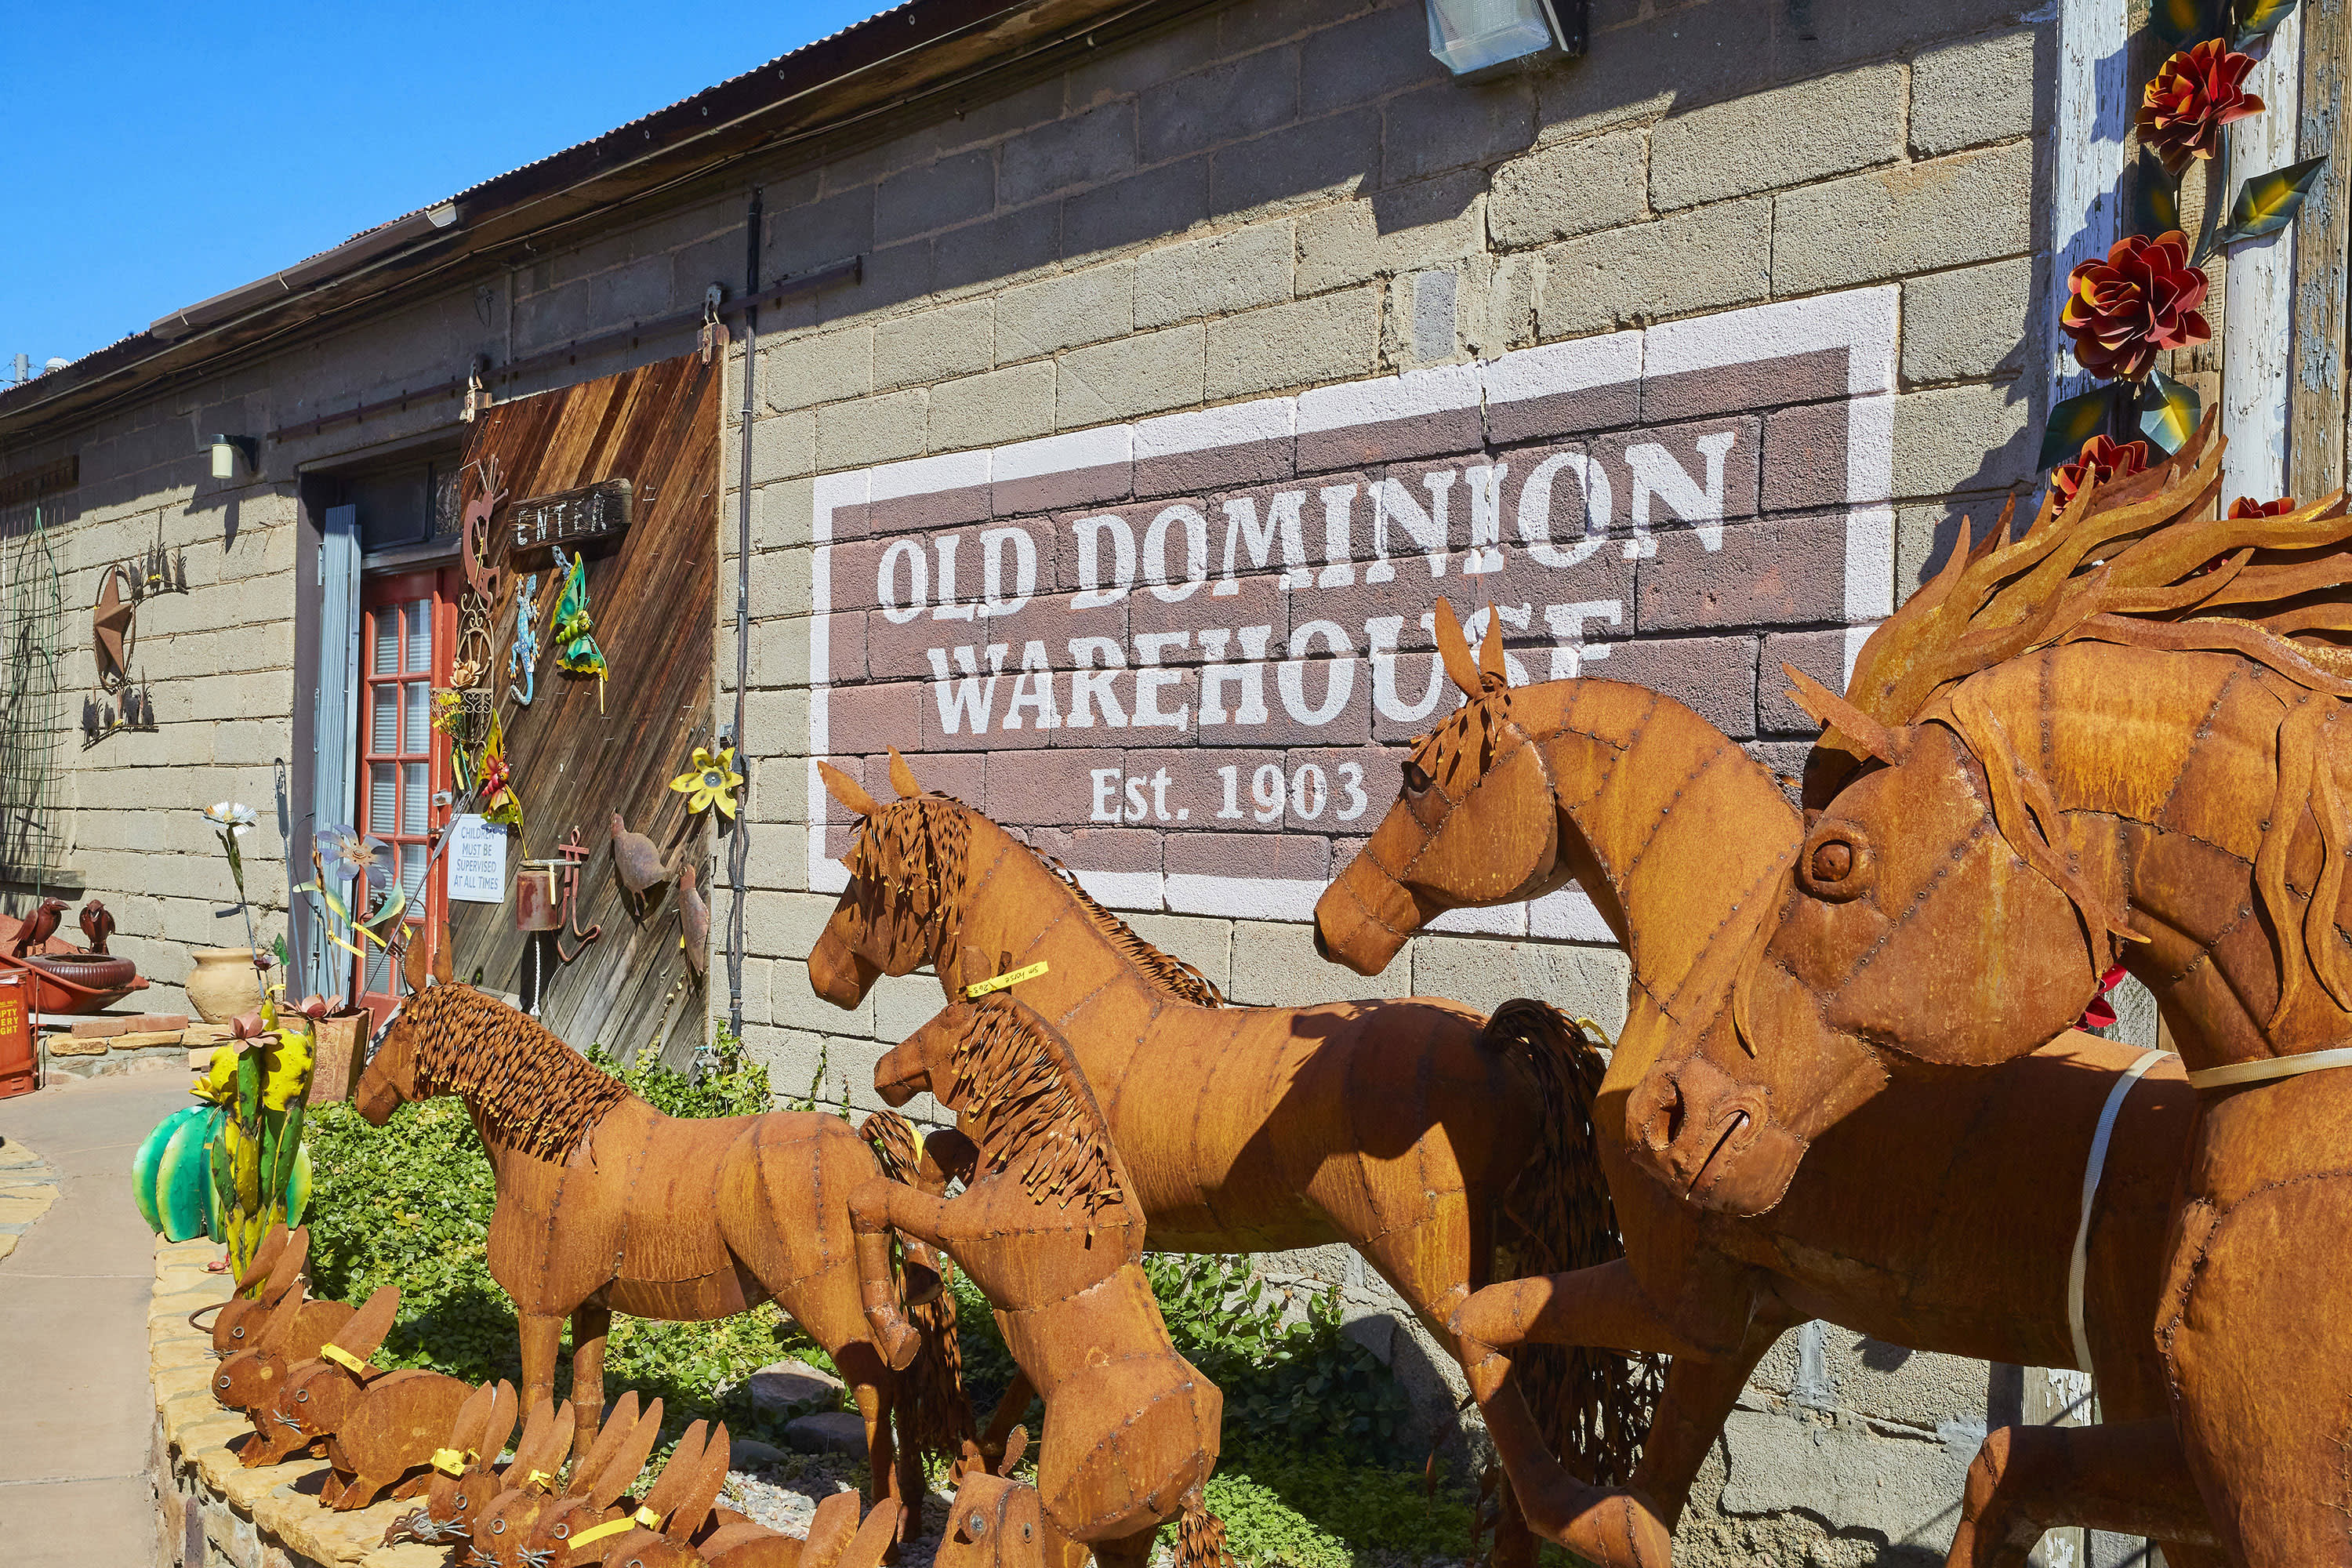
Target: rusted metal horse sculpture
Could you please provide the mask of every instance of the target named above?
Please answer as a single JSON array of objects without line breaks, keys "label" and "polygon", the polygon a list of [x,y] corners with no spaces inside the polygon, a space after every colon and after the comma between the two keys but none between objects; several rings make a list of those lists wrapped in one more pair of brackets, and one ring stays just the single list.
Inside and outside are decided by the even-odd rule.
[{"label": "rusted metal horse sculpture", "polygon": [[[1181,1543],[1212,1546],[1223,1534],[1207,1513],[1202,1489],[1219,1454],[1223,1394],[1175,1350],[1140,1263],[1147,1223],[1096,1100],[1063,1038],[1021,1002],[999,994],[950,1006],[886,1057],[876,1076],[902,1084],[922,1077],[958,1119],[958,1131],[932,1134],[924,1154],[965,1188],[946,1199],[890,1181],[870,1182],[851,1198],[869,1319],[885,1351],[900,1363],[915,1355],[922,1338],[898,1313],[891,1237],[911,1236],[950,1254],[990,1300],[1012,1355],[1046,1409],[1037,1477],[1043,1527],[1034,1560],[1049,1568],[1082,1568],[1089,1552],[1108,1568],[1142,1568],[1160,1525],[1181,1515]],[[1222,1552],[1180,1557],[1180,1568],[1213,1568]]]},{"label": "rusted metal horse sculpture", "polygon": [[[2063,1026],[2118,963],[2155,993],[2200,1100],[2156,1330],[2181,1449],[2233,1562],[2263,1565],[2352,1563],[2352,1476],[2342,1458],[2352,1381],[2352,1257],[2339,1242],[2352,1218],[2344,1130],[2352,1121],[2352,913],[2344,905],[2352,831],[2352,652],[2334,639],[2352,626],[2352,526],[2339,497],[2282,515],[2206,516],[2219,485],[2221,443],[2202,435],[2163,468],[2047,505],[2029,532],[1966,548],[1864,646],[1846,700],[1810,687],[1802,694],[1826,726],[1807,774],[1820,813],[1791,870],[1758,902],[1759,921],[1721,936],[1737,977],[1728,1005],[1680,1020],[1627,1105],[1636,1154],[1653,1173],[1727,1214],[1768,1210],[1874,1090],[1936,1070],[1958,1088]],[[2079,1469],[2121,1488],[2143,1479],[2149,1433],[2106,1426],[2073,1436]]]},{"label": "rusted metal horse sculpture", "polygon": [[970,1415],[914,1396],[939,1380],[905,1379],[889,1370],[870,1342],[859,1297],[847,1206],[849,1193],[881,1172],[876,1156],[838,1117],[788,1112],[707,1120],[666,1118],[527,1016],[467,986],[441,982],[417,990],[401,1005],[353,1097],[359,1113],[379,1126],[404,1100],[449,1093],[463,1097],[496,1174],[498,1197],[488,1237],[488,1268],[518,1307],[526,1405],[551,1399],[562,1318],[571,1315],[574,1344],[572,1391],[582,1447],[602,1405],[603,1357],[612,1310],[672,1321],[726,1318],[772,1297],[824,1348],[852,1389],[866,1425],[873,1485],[884,1499],[921,1498],[920,1454],[928,1449],[951,1458]]},{"label": "rusted metal horse sculpture", "polygon": [[[1558,1342],[1675,1352],[1635,1486],[1670,1525],[1754,1365],[1781,1331],[1822,1317],[1892,1342],[2002,1362],[2095,1369],[2109,1417],[2155,1416],[2165,1408],[2164,1373],[2145,1329],[2155,1312],[2165,1226],[2193,1109],[2177,1063],[2159,1064],[2122,1105],[2083,1251],[2082,1354],[2068,1288],[2078,1233],[2077,1194],[2106,1098],[2138,1053],[2077,1033],[1958,1091],[1896,1081],[1853,1114],[1770,1215],[1738,1219],[1701,1213],[1633,1169],[1623,1142],[1623,1099],[1666,1026],[1715,1006],[1728,970],[1709,949],[1714,934],[1765,897],[1794,856],[1801,824],[1768,772],[1685,706],[1636,686],[1584,679],[1510,689],[1495,639],[1475,662],[1450,610],[1436,621],[1443,659],[1466,704],[1412,746],[1399,799],[1318,905],[1318,945],[1359,973],[1377,973],[1425,922],[1450,908],[1496,905],[1580,884],[1632,957],[1629,1020],[1601,1094],[1600,1150],[1626,1241],[1623,1263],[1487,1288],[1454,1319],[1472,1347]],[[2210,1528],[2176,1468],[2168,1503],[2128,1526],[2163,1537],[2173,1563],[2209,1562]],[[2041,1498],[2063,1511],[2076,1496],[2058,1465]]]},{"label": "rusted metal horse sculpture", "polygon": [[[903,798],[885,807],[842,773],[820,763],[828,788],[858,816],[850,882],[808,961],[814,989],[840,1006],[855,1005],[878,976],[933,965],[950,1003],[969,986],[1034,967],[1017,995],[1061,1031],[1101,1107],[1156,1250],[1260,1253],[1342,1241],[1353,1247],[1449,1345],[1452,1311],[1487,1279],[1605,1259],[1616,1250],[1603,1188],[1572,1127],[1545,1110],[1598,1084],[1574,1031],[1551,1029],[1532,1011],[1486,1020],[1457,1005],[1424,999],[1286,1008],[1231,1007],[1198,973],[1145,943],[1054,865],[981,814],[948,796],[926,794],[894,752],[892,774]],[[1646,1422],[1647,1386],[1618,1355],[1531,1363],[1529,1383],[1492,1381],[1477,1392],[1518,1506],[1539,1533],[1593,1557],[1629,1550],[1642,1563],[1664,1563],[1668,1537],[1643,1514],[1626,1514],[1637,1539],[1589,1537],[1582,1523],[1610,1494],[1560,1472],[1545,1441],[1601,1480],[1623,1473]],[[1549,1426],[1539,1430],[1529,1403],[1545,1409]]]}]

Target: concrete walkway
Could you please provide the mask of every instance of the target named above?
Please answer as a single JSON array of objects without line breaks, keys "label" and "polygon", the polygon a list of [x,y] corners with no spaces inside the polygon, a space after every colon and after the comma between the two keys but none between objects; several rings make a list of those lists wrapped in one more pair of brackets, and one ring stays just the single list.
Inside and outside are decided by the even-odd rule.
[{"label": "concrete walkway", "polygon": [[155,1410],[150,1388],[147,1315],[154,1273],[153,1241],[131,1196],[128,1168],[140,1140],[168,1112],[190,1102],[185,1073],[156,1070],[64,1084],[0,1103],[0,1138],[29,1147],[62,1179],[62,1195],[0,1262],[0,1362],[6,1369],[0,1404],[0,1561],[82,1568],[144,1568],[155,1561],[156,1512],[148,1468]]}]

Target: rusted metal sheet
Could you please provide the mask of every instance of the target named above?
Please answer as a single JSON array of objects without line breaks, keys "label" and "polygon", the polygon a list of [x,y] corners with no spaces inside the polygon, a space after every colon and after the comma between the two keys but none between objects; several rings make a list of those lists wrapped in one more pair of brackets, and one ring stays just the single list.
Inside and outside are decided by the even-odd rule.
[{"label": "rusted metal sheet", "polygon": [[[614,876],[607,822],[617,809],[682,864],[701,862],[713,847],[667,783],[698,742],[709,740],[719,437],[718,374],[691,354],[491,408],[477,422],[467,460],[495,463],[499,486],[522,500],[499,508],[486,531],[501,551],[513,537],[509,518],[520,510],[624,479],[631,486],[628,527],[586,558],[596,637],[611,663],[601,712],[597,680],[559,673],[546,610],[556,595],[542,587],[537,698],[528,709],[501,700],[506,757],[523,805],[523,842],[509,845],[510,876],[528,860],[551,858],[576,826],[589,852],[577,878],[577,927],[602,926],[604,938],[548,974],[541,998],[541,1017],[562,1037],[627,1055],[672,1035],[675,1060],[698,1042],[703,994],[684,964],[673,898],[651,898],[635,919]],[[487,904],[454,909],[455,971],[499,990],[517,987],[531,933],[518,930],[509,910]],[[508,572],[489,620],[511,639],[519,574]]]}]

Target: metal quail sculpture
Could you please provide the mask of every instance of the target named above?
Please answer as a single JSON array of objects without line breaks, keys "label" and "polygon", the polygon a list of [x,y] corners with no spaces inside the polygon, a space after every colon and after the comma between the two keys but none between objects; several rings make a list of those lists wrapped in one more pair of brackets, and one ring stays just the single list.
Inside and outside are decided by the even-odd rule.
[{"label": "metal quail sculpture", "polygon": [[615,873],[633,899],[635,910],[641,917],[646,909],[646,897],[670,879],[675,857],[666,859],[648,837],[630,830],[617,809],[611,814],[613,855]]}]

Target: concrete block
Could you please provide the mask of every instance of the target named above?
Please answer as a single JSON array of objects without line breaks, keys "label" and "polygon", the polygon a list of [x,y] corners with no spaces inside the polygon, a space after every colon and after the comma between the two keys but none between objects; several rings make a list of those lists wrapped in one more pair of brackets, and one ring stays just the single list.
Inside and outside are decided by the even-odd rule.
[{"label": "concrete block", "polygon": [[1006,364],[1124,334],[1134,328],[1134,264],[1119,262],[1076,271],[1003,291],[995,300],[996,360]]},{"label": "concrete block", "polygon": [[1331,382],[1366,374],[1373,369],[1378,344],[1379,293],[1373,288],[1353,288],[1225,318],[1208,323],[1206,397],[1221,400]]},{"label": "concrete block", "polygon": [[1902,286],[1900,374],[1906,384],[2013,377],[2023,370],[2032,317],[2042,305],[2033,287],[2033,259],[2022,257],[1984,266],[1906,279]]},{"label": "concrete block", "polygon": [[1650,222],[1570,239],[1547,247],[1537,311],[1537,336],[1548,340],[1601,331],[1643,321],[1692,314],[1759,300],[1766,296],[1772,238],[1772,212],[1769,198],[1755,198],[1693,209]]},{"label": "concrete block", "polygon": [[[793,479],[756,489],[753,495],[752,547],[754,553],[804,545],[810,542],[810,527],[813,509],[811,481],[805,479]],[[727,542],[731,560],[731,535]]]},{"label": "concrete block", "polygon": [[2014,385],[1966,385],[1899,395],[1895,405],[1894,484],[1897,498],[1937,496],[1966,490],[1995,489],[2032,478],[2040,432],[2030,399]]},{"label": "concrete block", "polygon": [[760,952],[783,960],[804,960],[821,935],[836,902],[831,895],[807,893],[750,893],[746,914],[747,943]]},{"label": "concrete block", "polygon": [[1137,934],[1154,946],[1191,964],[1223,991],[1231,981],[1232,925],[1229,921],[1194,917],[1138,913],[1122,917]]},{"label": "concrete block", "polygon": [[873,328],[861,325],[787,340],[761,342],[761,349],[766,400],[772,410],[786,411],[863,395],[873,390]]},{"label": "concrete block", "polygon": [[1302,212],[1296,224],[1298,261],[1295,288],[1302,294],[1317,294],[1345,285],[1482,257],[1481,206],[1486,177],[1478,171],[1463,171],[1376,192],[1368,196]]},{"label": "concrete block", "polygon": [[[1550,942],[1426,933],[1413,939],[1409,949],[1412,994],[1448,997],[1490,1014],[1504,1002],[1517,997],[1540,997],[1571,1016],[1591,1017],[1614,1037],[1623,1025],[1632,969],[1624,954],[1615,948],[1586,947]],[[1392,961],[1389,973],[1407,967]]]},{"label": "concrete block", "polygon": [[1414,6],[1390,5],[1309,34],[1302,47],[1300,112],[1310,116],[1378,99],[1419,83],[1447,80],[1445,68],[1429,54],[1426,14]]},{"label": "concrete block", "polygon": [[1649,135],[1641,130],[1624,130],[1541,147],[1496,169],[1487,204],[1487,230],[1497,247],[1512,247],[1541,243],[1636,222],[1647,215]]},{"label": "concrete block", "polygon": [[1250,1005],[1288,1006],[1307,1005],[1328,1001],[1402,996],[1412,994],[1408,965],[1393,963],[1380,975],[1363,978],[1318,957],[1313,951],[1311,927],[1302,924],[1238,921],[1234,923],[1232,999]]},{"label": "concrete block", "polygon": [[1948,1546],[1954,1529],[1950,1500],[1959,1495],[1977,1440],[1947,1442],[1882,1437],[1859,1422],[1830,1422],[1736,1408],[1724,1427],[1728,1476],[1721,1496],[1721,1510],[1731,1515],[1771,1515],[1800,1510],[1827,1522],[1836,1531],[1867,1531],[1909,1549],[1939,1552]]},{"label": "concrete block", "polygon": [[1064,354],[1056,363],[1056,425],[1066,429],[1192,405],[1202,400],[1204,327],[1195,323],[1145,332]]},{"label": "concrete block", "polygon": [[1253,54],[1172,79],[1163,77],[1142,91],[1139,105],[1139,137],[1143,162],[1159,163],[1240,137],[1253,135],[1288,123],[1297,117],[1300,66],[1295,47],[1279,47]]},{"label": "concrete block", "polygon": [[1116,99],[1137,96],[1199,71],[1226,55],[1242,52],[1219,48],[1213,26],[1182,26],[1146,36],[1121,47],[1094,49],[1072,65],[1063,81],[1064,109],[1079,111]]},{"label": "concrete block", "polygon": [[1792,185],[1898,160],[1902,155],[1906,82],[1901,66],[1886,63],[1743,97],[1663,120],[1651,132],[1650,194],[1653,205],[1662,212]]},{"label": "concrete block", "polygon": [[819,410],[816,460],[820,471],[858,467],[919,455],[925,448],[926,393],[917,388],[828,405]]},{"label": "concrete block", "polygon": [[[1305,124],[1286,127],[1253,140],[1220,147],[1212,156],[1213,167],[1207,198],[1209,210],[1222,217],[1276,205],[1307,205],[1346,195],[1376,183],[1380,177],[1381,120],[1376,110],[1363,110]],[[1419,53],[1427,59],[1425,40]]]},{"label": "concrete block", "polygon": [[1047,434],[1055,427],[1056,371],[1052,362],[1041,360],[985,374],[940,383],[930,389],[928,439],[930,451],[940,452],[998,445]]},{"label": "concrete block", "polygon": [[994,359],[993,302],[984,298],[879,321],[874,327],[874,388],[879,390],[929,383],[991,368]]},{"label": "concrete block", "polygon": [[1421,178],[1448,168],[1489,163],[1530,146],[1535,139],[1534,100],[1527,81],[1507,76],[1484,84],[1465,84],[1448,79],[1390,100],[1384,107],[1382,179],[1390,184]]},{"label": "concrete block", "polygon": [[2039,31],[2030,27],[1922,52],[1912,63],[1909,141],[1915,157],[1931,157],[1965,148],[2028,135],[2032,132]]},{"label": "concrete block", "polygon": [[1269,221],[1200,239],[1160,247],[1144,253],[1136,263],[1134,307],[1136,327],[1150,328],[1204,316],[1222,315],[1291,298],[1296,250],[1294,230],[1289,221]]},{"label": "concrete block", "polygon": [[1005,142],[999,151],[998,199],[1008,206],[1021,205],[1058,191],[1101,183],[1128,173],[1136,166],[1136,113],[1133,102],[1117,101],[1032,129]]},{"label": "concrete block", "polygon": [[1800,295],[2025,253],[2032,247],[2033,143],[2021,142],[1825,182],[1778,196],[1771,247],[1771,280],[1776,293]]},{"label": "concrete block", "polygon": [[813,410],[802,410],[758,418],[753,425],[751,477],[755,485],[807,475],[814,465],[816,416]]},{"label": "concrete block", "polygon": [[995,157],[993,150],[982,148],[954,155],[887,177],[876,187],[874,227],[877,241],[886,243],[961,223],[987,215],[995,205]]},{"label": "concrete block", "polygon": [[1060,256],[1073,262],[1098,253],[1178,235],[1209,216],[1212,159],[1207,154],[1171,163],[1071,196],[1061,205]]}]

